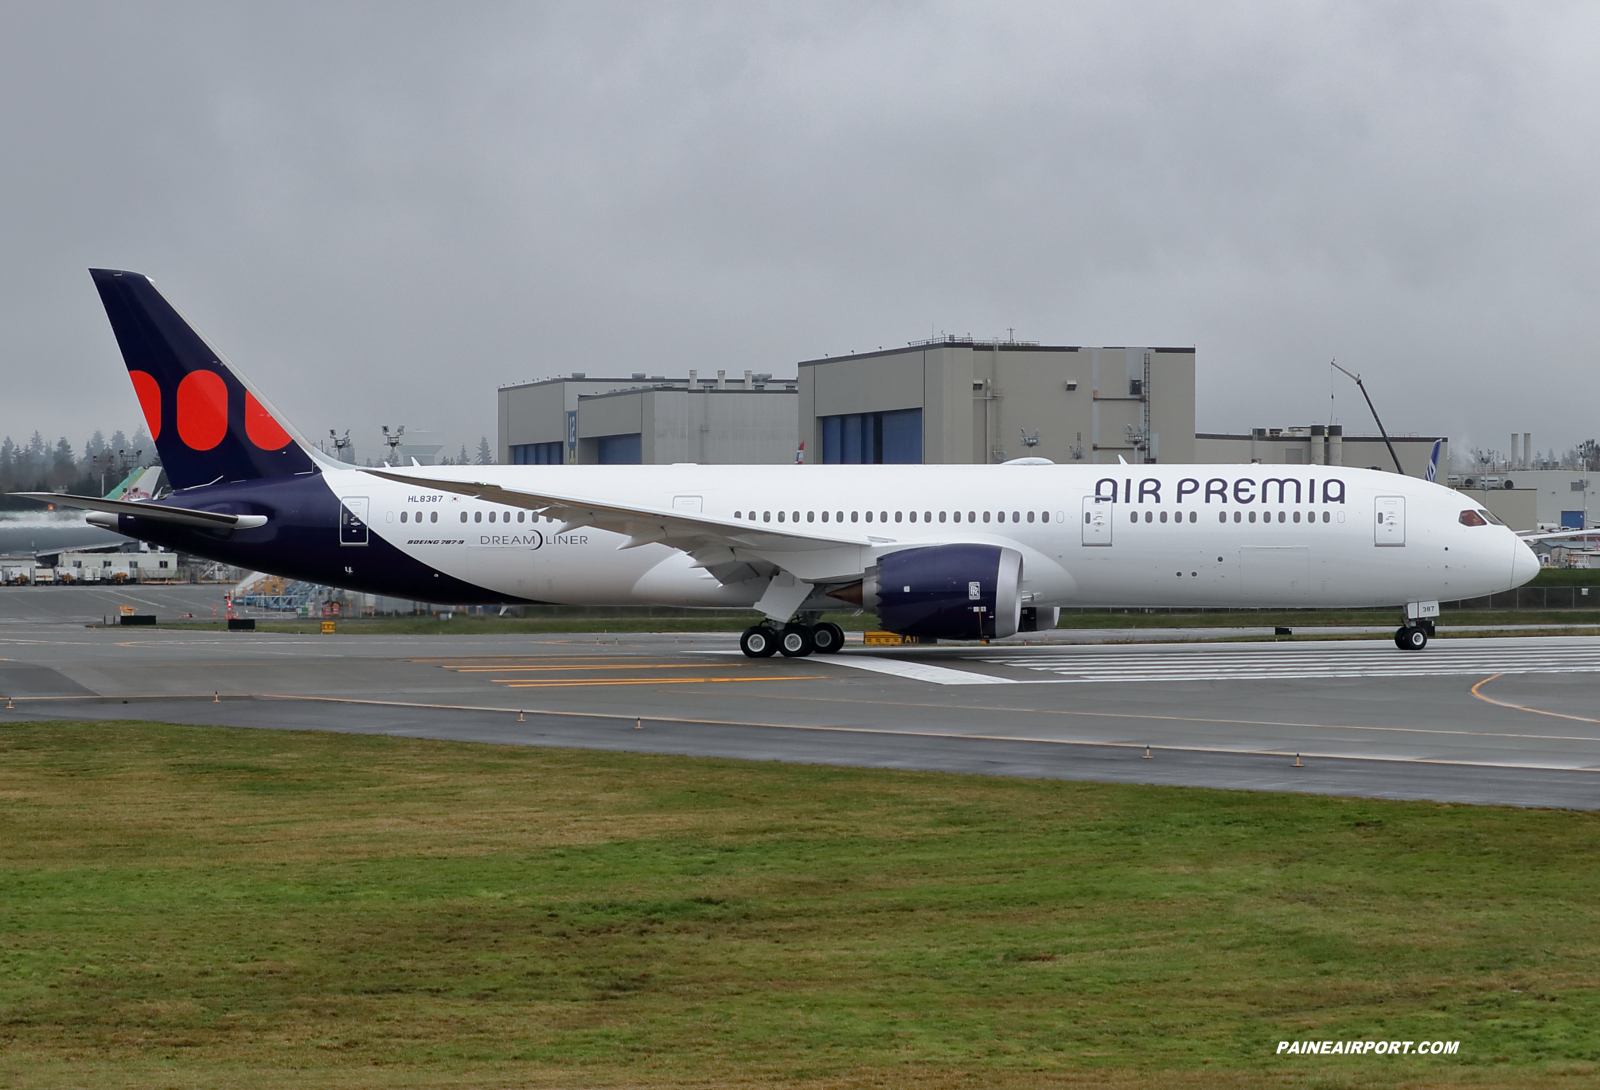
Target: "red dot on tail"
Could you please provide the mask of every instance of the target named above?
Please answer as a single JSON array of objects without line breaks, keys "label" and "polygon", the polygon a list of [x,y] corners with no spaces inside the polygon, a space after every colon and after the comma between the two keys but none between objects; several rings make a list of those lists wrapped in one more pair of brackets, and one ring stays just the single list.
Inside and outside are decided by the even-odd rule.
[{"label": "red dot on tail", "polygon": [[196,371],[187,375],[178,385],[176,403],[176,423],[179,436],[188,447],[195,450],[209,450],[217,446],[226,435],[228,424],[227,389],[223,380],[218,374],[208,371]]},{"label": "red dot on tail", "polygon": [[253,444],[264,450],[274,451],[281,449],[290,442],[291,437],[253,395],[247,391],[245,397],[245,422],[247,435]]},{"label": "red dot on tail", "polygon": [[160,388],[155,378],[147,372],[135,370],[129,373],[149,429],[152,439],[160,439],[162,421]]}]

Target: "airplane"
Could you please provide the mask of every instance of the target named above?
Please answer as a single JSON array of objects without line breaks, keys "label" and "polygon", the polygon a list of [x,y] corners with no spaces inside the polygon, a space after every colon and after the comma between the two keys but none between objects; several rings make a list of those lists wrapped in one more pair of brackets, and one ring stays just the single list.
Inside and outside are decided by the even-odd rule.
[{"label": "airplane", "polygon": [[357,591],[445,604],[658,605],[759,610],[764,619],[741,634],[740,647],[748,657],[838,652],[844,636],[821,612],[852,607],[875,613],[884,629],[921,641],[997,639],[1054,626],[1061,607],[1395,607],[1401,611],[1396,647],[1421,651],[1435,633],[1440,603],[1506,591],[1529,581],[1540,567],[1534,552],[1485,508],[1443,486],[1394,473],[1316,465],[1057,465],[1035,457],[998,465],[679,465],[353,466],[321,453],[138,272],[92,269],[97,287],[172,490],[158,502],[19,492],[36,500],[84,509],[95,526],[228,564]]}]

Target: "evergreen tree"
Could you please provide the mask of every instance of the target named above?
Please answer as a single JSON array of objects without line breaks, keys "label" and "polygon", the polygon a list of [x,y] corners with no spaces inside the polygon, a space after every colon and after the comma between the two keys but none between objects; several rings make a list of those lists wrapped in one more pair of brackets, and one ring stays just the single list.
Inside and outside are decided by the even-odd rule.
[{"label": "evergreen tree", "polygon": [[129,452],[129,457],[133,463],[142,466],[158,464],[159,460],[154,447],[154,443],[143,425],[141,425],[131,440],[132,448]]},{"label": "evergreen tree", "polygon": [[466,445],[462,444],[458,458],[455,464],[460,465],[466,465],[471,464]]},{"label": "evergreen tree", "polygon": [[109,442],[109,450],[114,455],[119,452],[125,452],[131,456],[130,443],[123,431],[119,429],[113,433]]},{"label": "evergreen tree", "polygon": [[103,432],[98,428],[84,446],[84,459],[90,461],[107,451],[107,444]]},{"label": "evergreen tree", "polygon": [[480,442],[478,446],[476,464],[481,465],[490,465],[495,464],[494,453],[486,436],[480,438]]}]

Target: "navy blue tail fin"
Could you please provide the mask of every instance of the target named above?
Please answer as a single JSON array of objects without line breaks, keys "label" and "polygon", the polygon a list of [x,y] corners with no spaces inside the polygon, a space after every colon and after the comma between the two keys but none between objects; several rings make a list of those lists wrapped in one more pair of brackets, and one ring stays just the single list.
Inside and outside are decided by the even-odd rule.
[{"label": "navy blue tail fin", "polygon": [[125,361],[149,429],[172,487],[182,489],[221,480],[229,482],[316,472],[318,468],[301,437],[185,321],[145,276],[131,272],[91,269],[93,277]]}]

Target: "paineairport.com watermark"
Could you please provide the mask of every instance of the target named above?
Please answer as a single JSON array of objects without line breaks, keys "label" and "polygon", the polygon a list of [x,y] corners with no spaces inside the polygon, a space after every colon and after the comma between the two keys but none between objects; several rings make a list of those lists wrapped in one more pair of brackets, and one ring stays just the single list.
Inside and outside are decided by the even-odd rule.
[{"label": "paineairport.com watermark", "polygon": [[1455,1055],[1459,1052],[1460,1041],[1401,1041],[1369,1040],[1347,1041],[1316,1040],[1312,1041],[1278,1041],[1276,1055]]}]

